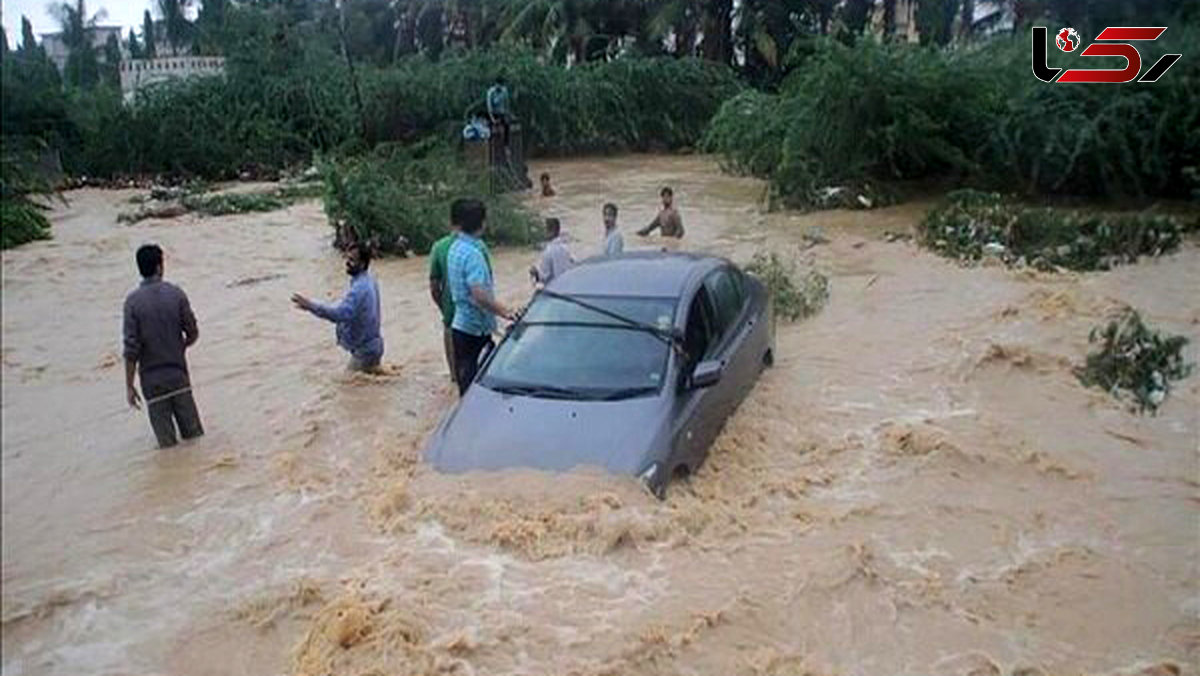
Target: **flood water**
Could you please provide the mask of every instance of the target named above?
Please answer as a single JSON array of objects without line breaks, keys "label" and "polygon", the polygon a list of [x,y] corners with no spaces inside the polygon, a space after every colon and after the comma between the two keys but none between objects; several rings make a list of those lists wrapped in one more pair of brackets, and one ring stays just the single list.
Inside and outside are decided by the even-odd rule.
[{"label": "flood water", "polygon": [[[600,250],[602,203],[619,203],[628,249],[653,245],[631,235],[654,215],[660,185],[672,184],[687,228],[686,247],[746,261],[761,249],[808,261],[831,276],[832,298],[821,315],[777,328],[777,359],[727,426],[702,470],[659,503],[627,479],[588,472],[559,476],[527,471],[440,477],[419,462],[422,440],[456,399],[443,361],[438,314],[428,298],[425,258],[375,261],[384,313],[385,375],[348,375],[330,325],[290,307],[292,291],[330,300],[347,282],[318,201],[267,214],[116,223],[135,191],[75,190],[52,212],[55,240],[3,252],[3,675],[179,675],[712,674],[847,676],[1164,676],[1200,672],[1200,376],[1180,382],[1156,417],[1133,415],[1108,395],[1081,387],[1070,370],[1086,355],[1088,330],[1123,302],[1157,326],[1200,343],[1200,251],[1193,242],[1174,255],[1105,273],[1052,275],[959,266],[882,234],[912,229],[929,204],[915,203],[866,212],[762,213],[763,183],[722,174],[707,157],[629,156],[536,164],[553,175],[560,197],[530,203],[562,220],[579,256]],[[166,250],[166,277],[188,291],[201,329],[189,361],[207,436],[169,451],[157,451],[144,414],[125,410],[120,345],[121,301],[138,280],[132,252],[148,240]],[[498,295],[511,304],[528,297],[532,249],[496,250]],[[803,234],[820,226],[830,243],[804,249]]]}]

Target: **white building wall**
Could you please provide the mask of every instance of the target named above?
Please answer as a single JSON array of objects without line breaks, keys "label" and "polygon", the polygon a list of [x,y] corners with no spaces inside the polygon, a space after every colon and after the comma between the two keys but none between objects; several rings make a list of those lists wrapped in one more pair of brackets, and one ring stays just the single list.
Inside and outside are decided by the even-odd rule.
[{"label": "white building wall", "polygon": [[193,77],[202,77],[219,76],[224,74],[224,58],[211,56],[179,56],[148,59],[125,60],[120,67],[120,77],[122,93],[126,101],[131,100],[140,88],[168,81]]}]

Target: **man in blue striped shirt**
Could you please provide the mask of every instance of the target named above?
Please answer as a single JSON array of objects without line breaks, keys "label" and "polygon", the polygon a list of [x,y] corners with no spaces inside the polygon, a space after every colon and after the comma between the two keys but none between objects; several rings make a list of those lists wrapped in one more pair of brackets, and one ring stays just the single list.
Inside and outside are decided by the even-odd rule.
[{"label": "man in blue striped shirt", "polygon": [[456,377],[460,395],[466,392],[477,373],[479,354],[493,345],[491,335],[496,329],[496,316],[511,318],[512,312],[494,297],[494,282],[481,239],[485,227],[486,209],[483,203],[474,199],[458,199],[451,205],[451,222],[459,227],[459,231],[449,250],[447,258],[447,280],[455,308],[454,317],[451,324]]},{"label": "man in blue striped shirt", "polygon": [[384,349],[384,345],[380,330],[381,316],[378,283],[368,272],[371,256],[369,248],[364,245],[353,245],[346,252],[346,272],[351,278],[350,287],[343,299],[335,305],[325,305],[311,300],[297,293],[291,297],[297,307],[336,324],[337,343],[351,354],[349,369],[359,371],[375,371],[380,364]]}]

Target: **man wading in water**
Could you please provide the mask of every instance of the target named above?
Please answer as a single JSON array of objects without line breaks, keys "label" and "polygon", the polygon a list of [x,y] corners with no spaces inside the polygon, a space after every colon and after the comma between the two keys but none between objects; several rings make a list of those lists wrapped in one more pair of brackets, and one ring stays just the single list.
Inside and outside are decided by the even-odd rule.
[{"label": "man wading in water", "polygon": [[139,408],[140,398],[134,384],[134,372],[139,372],[149,418],[159,446],[165,448],[177,444],[176,424],[184,440],[201,436],[204,432],[191,391],[185,351],[198,340],[198,327],[186,294],[179,288],[162,280],[163,270],[163,252],[157,245],[149,244],[140,247],[136,253],[137,266],[143,278],[141,285],[127,296],[124,306],[123,334],[127,397],[130,407]]},{"label": "man wading in water", "polygon": [[[449,286],[447,275],[448,270],[447,263],[449,250],[460,230],[459,224],[455,221],[456,216],[452,208],[449,233],[435,242],[431,248],[429,260],[429,285],[431,298],[441,311],[443,326],[443,346],[451,380],[458,381],[455,365],[453,339],[451,326],[454,318],[455,306]],[[484,242],[480,240],[484,257],[490,271],[491,267],[490,252]]]},{"label": "man wading in water", "polygon": [[452,221],[461,228],[449,250],[447,260],[447,278],[455,309],[452,324],[452,333],[456,378],[460,394],[464,394],[475,377],[481,352],[493,344],[491,334],[496,328],[496,316],[511,318],[513,313],[495,299],[492,273],[481,237],[485,228],[486,209],[483,203],[474,199],[459,199],[453,203],[451,209]]},{"label": "man wading in water", "polygon": [[535,284],[545,285],[570,268],[574,266],[575,262],[564,237],[561,231],[561,221],[556,218],[546,218],[545,223],[547,241],[537,264],[530,267],[530,273]]},{"label": "man wading in water", "polygon": [[609,257],[619,255],[623,253],[624,241],[617,224],[618,208],[614,203],[606,203],[602,209],[602,215],[604,227],[604,255]]},{"label": "man wading in water", "polygon": [[685,231],[679,211],[673,205],[673,190],[669,187],[663,187],[660,193],[662,204],[662,209],[651,223],[637,232],[639,236],[646,236],[658,228],[664,238],[673,238],[677,241],[682,239]]},{"label": "man wading in water", "polygon": [[368,272],[371,256],[369,248],[364,244],[353,244],[345,253],[345,269],[351,280],[350,287],[345,296],[337,305],[324,305],[313,301],[297,293],[292,295],[292,301],[297,307],[336,324],[337,343],[351,354],[349,369],[355,371],[373,372],[377,370],[385,348],[380,331],[381,316],[378,283]]}]

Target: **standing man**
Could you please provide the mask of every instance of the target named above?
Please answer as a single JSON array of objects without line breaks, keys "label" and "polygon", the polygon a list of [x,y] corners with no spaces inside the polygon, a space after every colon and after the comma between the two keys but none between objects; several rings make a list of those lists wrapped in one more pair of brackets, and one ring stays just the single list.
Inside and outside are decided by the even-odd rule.
[{"label": "standing man", "polygon": [[682,239],[684,235],[684,228],[680,214],[673,205],[673,190],[669,187],[663,187],[660,193],[662,204],[662,209],[651,223],[636,233],[641,236],[647,236],[657,228],[663,237]]},{"label": "standing man", "polygon": [[623,237],[618,229],[617,223],[618,209],[616,205],[612,203],[606,203],[603,207],[602,212],[605,231],[604,248],[605,255],[610,257],[620,255],[623,251],[624,242]]},{"label": "standing man", "polygon": [[485,96],[487,111],[492,124],[492,133],[496,135],[497,129],[502,132],[501,140],[504,147],[508,149],[509,139],[509,119],[511,115],[510,104],[511,97],[505,76],[501,75],[496,78],[494,83],[487,91]]},{"label": "standing man", "polygon": [[139,373],[150,422],[160,448],[172,447],[177,444],[176,425],[184,440],[201,436],[204,432],[192,394],[185,352],[198,338],[198,327],[187,296],[180,288],[163,280],[163,252],[157,245],[147,244],[136,251],[137,266],[143,279],[139,287],[130,293],[125,300],[123,318],[123,350],[126,367],[127,402],[131,407],[140,408],[140,398],[133,381],[135,372]]},{"label": "standing man", "polygon": [[447,260],[447,278],[454,305],[454,316],[451,327],[457,382],[460,394],[464,394],[476,375],[480,353],[492,345],[491,333],[496,329],[496,316],[511,318],[512,312],[494,298],[494,282],[481,237],[485,228],[486,209],[483,203],[475,199],[458,199],[451,205],[451,220],[459,226],[460,230],[449,250]]},{"label": "standing man", "polygon": [[[456,215],[451,210],[449,233],[435,242],[430,251],[429,285],[431,297],[441,312],[443,327],[443,345],[445,356],[451,379],[457,382],[452,333],[452,324],[455,312],[455,306],[448,282],[448,253],[460,230],[460,225],[455,221]],[[479,240],[489,271],[491,267],[490,252],[484,242]]]},{"label": "standing man", "polygon": [[350,246],[345,253],[345,271],[351,278],[350,287],[342,300],[337,305],[325,305],[311,300],[298,293],[292,295],[292,300],[297,308],[307,311],[318,317],[336,323],[337,344],[350,353],[351,359],[348,368],[354,371],[374,372],[379,367],[384,350],[384,345],[380,330],[381,316],[378,282],[368,271],[372,253],[367,245],[357,243]]},{"label": "standing man", "polygon": [[546,218],[545,223],[547,241],[537,265],[530,268],[530,273],[536,283],[545,285],[574,265],[574,260],[571,255],[565,239],[561,232],[561,224],[559,218]]}]

